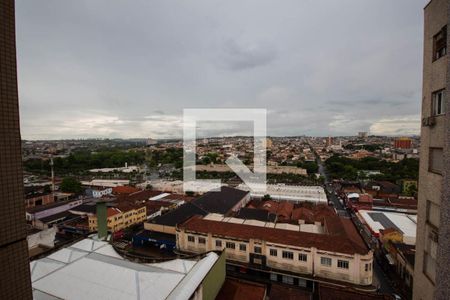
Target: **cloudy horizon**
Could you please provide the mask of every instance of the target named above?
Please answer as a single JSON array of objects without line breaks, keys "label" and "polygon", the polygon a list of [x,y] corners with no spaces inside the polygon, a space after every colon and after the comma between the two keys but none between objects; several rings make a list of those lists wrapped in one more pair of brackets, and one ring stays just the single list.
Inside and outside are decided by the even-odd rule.
[{"label": "cloudy horizon", "polygon": [[[422,65],[423,9],[427,0],[371,1],[346,0],[338,1],[241,1],[237,2],[201,1],[108,1],[104,0],[67,2],[52,0],[30,1],[16,0],[18,72],[22,139],[111,138],[179,138],[182,134],[182,113],[184,108],[263,108],[268,110],[267,133],[271,136],[294,136],[298,135],[321,136],[354,135],[361,130],[376,135],[412,135],[420,133],[420,118]],[[206,127],[204,135],[233,135],[247,133],[245,125]]]}]

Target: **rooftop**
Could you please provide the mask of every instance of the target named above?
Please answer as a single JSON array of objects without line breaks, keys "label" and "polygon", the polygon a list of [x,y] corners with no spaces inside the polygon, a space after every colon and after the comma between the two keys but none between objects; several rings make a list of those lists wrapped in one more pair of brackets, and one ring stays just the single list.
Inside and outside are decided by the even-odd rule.
[{"label": "rooftop", "polygon": [[264,300],[266,295],[266,286],[262,284],[231,278],[227,278],[224,283],[219,293],[216,298],[216,300],[238,300],[242,299],[251,300]]},{"label": "rooftop", "polygon": [[222,186],[220,191],[211,191],[206,193],[198,199],[191,201],[196,205],[206,211],[211,213],[215,213],[226,214],[248,194],[249,192],[224,186]]},{"label": "rooftop", "polygon": [[231,237],[244,240],[257,239],[264,240],[268,242],[285,245],[291,245],[308,248],[315,247],[320,250],[336,252],[348,254],[367,254],[369,251],[354,228],[339,222],[339,218],[335,225],[340,226],[342,229],[331,234],[323,234],[281,229],[226,222],[207,220],[199,216],[194,216],[178,227],[188,231],[206,234],[211,233],[216,236]]},{"label": "rooftop", "polygon": [[183,299],[189,298],[218,259],[219,255],[213,252],[206,254],[203,258],[195,260],[180,259],[154,264],[140,264],[124,260],[113,248],[109,243],[88,238],[56,252],[44,258],[30,262],[30,266],[34,299]]}]

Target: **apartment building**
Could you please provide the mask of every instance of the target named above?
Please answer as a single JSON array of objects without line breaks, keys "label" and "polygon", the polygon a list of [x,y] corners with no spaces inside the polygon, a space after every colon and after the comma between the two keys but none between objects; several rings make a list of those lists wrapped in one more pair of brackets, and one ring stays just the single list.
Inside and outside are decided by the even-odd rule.
[{"label": "apartment building", "polygon": [[[146,206],[137,207],[139,206],[134,207],[119,205],[119,207],[109,207],[107,210],[107,227],[110,232],[117,232],[132,225],[140,223],[146,220]],[[89,231],[97,231],[97,218],[96,214],[89,214],[88,217]]]},{"label": "apartment building", "polygon": [[450,2],[446,0],[431,0],[424,9],[424,38],[422,117],[418,204],[417,242],[415,263],[413,299],[448,299],[450,279],[448,275],[448,267],[450,263],[450,218],[450,207],[449,198],[450,192],[449,153],[450,131],[449,115],[445,112],[450,111],[449,102],[449,83],[448,66],[449,62],[447,53],[448,45],[448,31]]},{"label": "apartment building", "polygon": [[176,243],[179,250],[190,253],[202,253],[215,250],[225,250],[227,257],[228,264],[260,271],[273,281],[278,281],[280,275],[283,282],[303,286],[310,286],[312,281],[319,280],[333,280],[360,286],[368,286],[372,284],[372,268],[373,254],[365,245],[353,227],[333,222],[333,229],[343,228],[344,232],[337,234],[321,234],[242,224],[209,220],[199,216],[195,216],[177,227]]},{"label": "apartment building", "polygon": [[0,196],[0,289],[0,299],[32,299],[30,275],[30,269],[28,263],[28,251],[25,218],[24,192],[23,183],[19,113],[16,61],[15,16],[15,5],[14,0],[0,0]]}]

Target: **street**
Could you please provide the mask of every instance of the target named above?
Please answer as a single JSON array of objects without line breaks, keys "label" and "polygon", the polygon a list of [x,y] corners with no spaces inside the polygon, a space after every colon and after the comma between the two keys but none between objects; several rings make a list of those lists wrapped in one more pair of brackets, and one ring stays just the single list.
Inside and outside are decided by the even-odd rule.
[{"label": "street", "polygon": [[[331,184],[324,165],[320,158],[317,158],[317,163],[319,167],[319,171],[320,175],[324,177],[324,187],[327,193],[329,201],[332,203],[336,210],[337,214],[343,217],[351,218],[361,236],[367,245],[370,249],[374,250],[374,244],[371,236],[367,232],[364,227],[364,225],[360,223],[357,217],[353,213],[349,213],[342,203],[340,202],[335,190]],[[391,294],[396,292],[392,286],[391,282],[380,266],[374,254],[373,271],[373,284],[379,287],[379,293]]]}]

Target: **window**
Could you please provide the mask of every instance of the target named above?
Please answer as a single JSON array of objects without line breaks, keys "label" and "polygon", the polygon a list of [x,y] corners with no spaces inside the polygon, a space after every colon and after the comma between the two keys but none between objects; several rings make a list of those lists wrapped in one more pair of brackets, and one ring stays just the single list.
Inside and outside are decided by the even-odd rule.
[{"label": "window", "polygon": [[431,281],[435,282],[436,270],[436,262],[438,242],[438,233],[436,229],[429,225],[426,225],[426,236],[424,256],[424,260],[423,271]]},{"label": "window", "polygon": [[298,255],[298,259],[301,261],[302,261],[306,262],[307,260],[307,255],[303,253],[301,253]]},{"label": "window", "polygon": [[226,248],[231,249],[235,249],[235,243],[231,242],[226,242]]},{"label": "window", "polygon": [[370,263],[366,263],[365,266],[365,270],[366,272],[371,271],[372,267],[372,264]]},{"label": "window", "polygon": [[442,57],[447,54],[446,46],[447,42],[447,28],[445,25],[433,38],[433,61],[434,61]]},{"label": "window", "polygon": [[282,251],[282,256],[283,258],[292,260],[293,258],[293,252],[287,251]]},{"label": "window", "polygon": [[262,252],[262,250],[260,246],[255,246],[254,249],[254,253],[261,254]]},{"label": "window", "polygon": [[206,244],[206,239],[203,237],[199,237],[198,239],[198,243],[201,244]]},{"label": "window", "polygon": [[195,237],[193,236],[188,236],[188,242],[195,243]]},{"label": "window", "polygon": [[321,265],[327,266],[331,266],[332,264],[332,259],[327,257],[321,257]]},{"label": "window", "polygon": [[222,247],[222,241],[221,240],[217,240],[215,241],[216,247]]},{"label": "window", "polygon": [[435,173],[442,174],[443,164],[443,149],[441,148],[429,148],[429,171]]},{"label": "window", "polygon": [[427,199],[426,208],[426,222],[431,225],[437,228],[439,227],[440,221],[440,210],[439,206],[428,200]]},{"label": "window", "polygon": [[277,250],[275,249],[270,249],[270,256],[277,256]]},{"label": "window", "polygon": [[294,283],[294,278],[289,276],[284,276],[283,274],[282,278],[282,282],[286,284],[293,285]]},{"label": "window", "polygon": [[246,244],[239,244],[239,250],[242,251],[246,251]]},{"label": "window", "polygon": [[443,89],[438,91],[437,91],[432,94],[432,115],[434,116],[441,115],[445,113],[445,90]]},{"label": "window", "polygon": [[338,260],[337,264],[338,268],[348,269],[349,267],[349,261],[343,260]]}]

